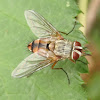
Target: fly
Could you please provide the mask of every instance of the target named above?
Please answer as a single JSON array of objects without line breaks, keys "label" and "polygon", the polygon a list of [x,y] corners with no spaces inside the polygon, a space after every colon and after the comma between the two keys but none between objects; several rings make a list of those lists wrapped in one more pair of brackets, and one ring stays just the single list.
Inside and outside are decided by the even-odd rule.
[{"label": "fly", "polygon": [[[80,42],[76,41],[73,42],[65,39],[62,37],[60,33],[66,34],[67,35],[72,32],[75,27],[75,24],[72,30],[68,33],[61,32],[57,30],[56,29],[52,24],[51,24],[44,18],[39,14],[37,12],[30,10],[27,11],[25,11],[25,17],[29,26],[32,31],[39,39],[36,40],[32,42],[27,46],[29,50],[33,52],[33,53],[26,58],[16,67],[12,73],[12,76],[16,78],[18,78],[31,75],[33,73],[48,66],[52,64],[52,69],[60,69],[64,71],[67,76],[68,80],[68,83],[70,83],[70,81],[67,72],[62,68],[54,68],[55,65],[58,61],[66,59],[70,59],[73,62],[75,62],[79,57],[87,55],[86,53],[82,51],[83,49]],[[76,25],[76,22],[75,23]]]}]

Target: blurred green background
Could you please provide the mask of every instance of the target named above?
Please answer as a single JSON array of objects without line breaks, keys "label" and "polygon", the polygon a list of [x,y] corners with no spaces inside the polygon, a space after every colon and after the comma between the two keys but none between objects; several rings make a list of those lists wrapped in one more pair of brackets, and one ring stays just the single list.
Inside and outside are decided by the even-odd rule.
[{"label": "blurred green background", "polygon": [[89,63],[88,68],[89,66],[89,74],[83,74],[82,77],[86,83],[87,83],[86,88],[88,92],[89,98],[91,98],[91,100],[100,100],[100,0],[86,0],[82,1],[82,0],[78,0],[79,4],[80,5],[81,5],[80,2],[81,1],[82,4],[83,2],[84,8],[81,9],[84,9],[85,7],[86,10],[82,12],[86,12],[86,17],[85,21],[86,25],[84,28],[85,28],[85,34],[89,42],[88,48],[89,48],[92,53],[92,56],[90,57],[86,57]]},{"label": "blurred green background", "polygon": [[[21,1],[13,0],[0,0],[0,100],[87,100],[87,98],[92,100],[100,100],[100,66],[100,32],[99,34],[100,28],[100,0],[28,0],[19,0]],[[62,61],[61,63],[56,64],[61,67],[63,62],[63,67],[67,70],[70,77],[72,84],[69,86],[67,82],[66,78],[63,72],[61,71],[52,71],[49,67],[40,71],[28,78],[16,79],[12,78],[11,75],[12,70],[26,57],[32,53],[27,50],[27,44],[34,40],[36,38],[27,25],[24,15],[24,11],[30,9],[34,10],[39,13],[55,26],[55,27],[61,31],[68,32],[72,29],[75,19],[76,15],[78,21],[75,30],[66,38],[72,41],[79,40],[82,44],[82,46],[87,43],[88,39],[89,43],[87,46],[92,53],[92,56],[86,58],[88,61],[89,73],[87,74],[81,74],[82,80],[79,75],[80,73],[84,73],[88,71],[87,66],[80,64],[82,63],[77,63],[76,65],[72,64],[69,60],[67,63]],[[81,25],[78,23],[81,22],[84,27],[83,26],[84,32],[83,30],[85,37],[86,35],[87,40],[85,38],[82,34],[78,29]],[[85,83],[84,88],[81,87],[82,83],[83,83],[82,79],[83,79]],[[77,15],[81,12],[80,9],[82,10],[83,14],[84,15],[79,16]],[[80,59],[85,61],[87,61],[83,58]]]}]

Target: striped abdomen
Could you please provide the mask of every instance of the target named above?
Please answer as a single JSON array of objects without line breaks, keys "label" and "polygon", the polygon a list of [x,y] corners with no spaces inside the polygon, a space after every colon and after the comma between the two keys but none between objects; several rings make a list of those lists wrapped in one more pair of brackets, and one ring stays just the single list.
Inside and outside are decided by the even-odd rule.
[{"label": "striped abdomen", "polygon": [[49,49],[49,44],[46,42],[39,39],[36,40],[32,42],[28,45],[28,49],[34,53],[36,52],[40,49],[50,50]]}]

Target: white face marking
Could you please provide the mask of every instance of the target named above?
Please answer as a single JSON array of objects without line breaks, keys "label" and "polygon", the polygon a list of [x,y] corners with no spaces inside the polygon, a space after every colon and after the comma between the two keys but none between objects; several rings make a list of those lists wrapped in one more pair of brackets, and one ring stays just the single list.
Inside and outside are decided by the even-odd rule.
[{"label": "white face marking", "polygon": [[73,44],[73,49],[75,46],[75,41]]},{"label": "white face marking", "polygon": [[79,58],[80,57],[82,53],[80,51],[76,50],[72,51],[75,52],[79,54]]},{"label": "white face marking", "polygon": [[74,46],[74,48],[78,49],[82,49],[82,47],[80,46]]},{"label": "white face marking", "polygon": [[72,52],[72,60],[73,58],[73,50]]},{"label": "white face marking", "polygon": [[75,46],[75,41],[73,44],[73,50],[78,49],[82,49],[80,50],[84,49],[80,46]]},{"label": "white face marking", "polygon": [[77,52],[75,53],[79,54],[79,58],[82,54],[81,52],[77,50],[73,50],[72,53],[72,60],[73,58],[73,52]]}]

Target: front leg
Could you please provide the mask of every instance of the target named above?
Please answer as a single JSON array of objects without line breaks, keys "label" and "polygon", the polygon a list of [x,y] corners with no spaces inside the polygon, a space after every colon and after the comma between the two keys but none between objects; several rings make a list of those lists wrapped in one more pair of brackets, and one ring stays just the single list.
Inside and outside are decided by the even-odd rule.
[{"label": "front leg", "polygon": [[68,59],[74,63],[76,63],[76,61],[70,58]]}]

